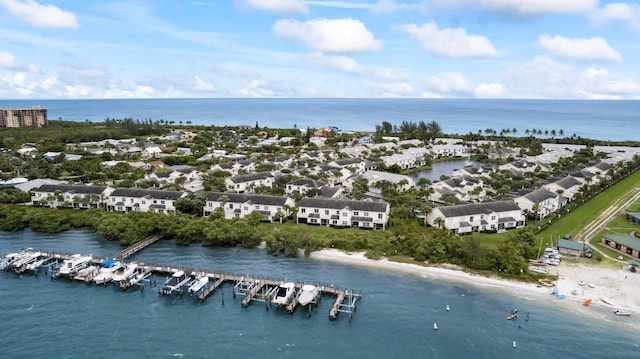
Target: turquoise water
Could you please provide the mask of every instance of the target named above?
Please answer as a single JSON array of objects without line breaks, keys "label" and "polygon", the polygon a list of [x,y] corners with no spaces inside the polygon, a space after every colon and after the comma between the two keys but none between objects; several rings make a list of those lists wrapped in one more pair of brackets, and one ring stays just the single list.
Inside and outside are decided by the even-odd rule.
[{"label": "turquoise water", "polygon": [[491,128],[497,131],[516,128],[521,137],[527,129],[563,131],[566,137],[575,134],[581,137],[604,140],[640,140],[637,128],[640,111],[640,101],[525,100],[429,99],[135,99],[131,100],[0,100],[0,107],[28,107],[39,105],[48,109],[49,120],[102,121],[106,118],[162,119],[184,124],[188,121],[202,125],[258,125],[274,128],[319,128],[334,125],[342,129],[374,131],[376,125],[386,121],[399,126],[402,122],[437,121],[446,134],[465,134]]},{"label": "turquoise water", "polygon": [[[327,319],[333,297],[324,297],[312,312],[298,311],[292,314],[273,308],[267,311],[263,303],[257,302],[244,309],[240,303],[242,298],[232,298],[232,285],[225,285],[203,304],[188,296],[160,297],[151,283],[142,290],[121,291],[112,286],[92,286],[64,280],[52,281],[45,275],[20,277],[10,273],[0,273],[0,316],[3,320],[3,334],[0,338],[1,357],[12,358],[53,357],[84,358],[89,356],[135,358],[183,357],[188,358],[238,358],[261,357],[298,358],[636,358],[640,349],[638,331],[625,324],[595,320],[601,318],[633,322],[634,318],[616,318],[612,314],[594,311],[588,315],[571,313],[550,299],[548,304],[526,300],[527,293],[506,294],[458,284],[431,280],[420,276],[305,258],[272,257],[262,249],[180,247],[170,240],[163,240],[145,249],[132,259],[151,262],[199,267],[232,272],[328,283],[363,291],[363,297],[351,321],[344,314],[335,321]],[[26,247],[110,256],[120,249],[116,243],[103,241],[90,232],[76,230],[54,235],[37,234],[27,230],[18,233],[0,232],[0,253],[4,254]],[[530,314],[529,320],[506,321],[505,316],[515,307]],[[165,278],[156,275],[154,281],[161,284]],[[439,331],[432,330],[434,321],[438,323]],[[450,313],[443,309],[450,304]],[[517,348],[511,346],[515,339]]]}]

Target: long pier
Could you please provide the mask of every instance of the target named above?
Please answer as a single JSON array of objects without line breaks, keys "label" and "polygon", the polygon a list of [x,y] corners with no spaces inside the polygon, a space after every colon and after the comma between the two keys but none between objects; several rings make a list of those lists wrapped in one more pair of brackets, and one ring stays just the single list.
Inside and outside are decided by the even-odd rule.
[{"label": "long pier", "polygon": [[165,236],[165,232],[161,232],[150,236],[141,241],[134,244],[128,247],[115,255],[113,258],[117,260],[123,260],[150,245],[161,239]]},{"label": "long pier", "polygon": [[[255,301],[264,302],[267,309],[272,305],[271,301],[274,297],[280,285],[291,280],[221,272],[204,269],[149,263],[138,261],[126,261],[127,265],[136,265],[136,272],[146,278],[153,274],[158,275],[173,275],[180,272],[184,273],[186,277],[179,280],[180,288],[174,288],[168,292],[159,287],[159,295],[169,295],[175,292],[181,296],[186,292],[186,288],[195,283],[199,278],[208,277],[208,283],[198,291],[190,294],[196,295],[199,302],[204,302],[214,291],[225,283],[233,283],[233,297],[240,295],[245,297],[241,303],[245,308]],[[312,284],[317,287],[321,296],[332,296],[336,298],[329,313],[329,319],[337,319],[338,313],[348,313],[350,321],[356,308],[356,304],[361,295],[359,291],[349,290],[331,285],[301,282],[293,282],[295,287],[294,292],[287,303],[283,306],[287,312],[292,313],[298,305],[297,299],[304,285]],[[43,263],[47,263],[49,269],[57,269],[64,260],[72,259],[73,254],[57,252],[37,250]],[[91,264],[96,267],[109,258],[92,257]],[[119,286],[123,291],[134,285],[120,281]],[[142,249],[162,237],[161,236],[146,243]]]}]

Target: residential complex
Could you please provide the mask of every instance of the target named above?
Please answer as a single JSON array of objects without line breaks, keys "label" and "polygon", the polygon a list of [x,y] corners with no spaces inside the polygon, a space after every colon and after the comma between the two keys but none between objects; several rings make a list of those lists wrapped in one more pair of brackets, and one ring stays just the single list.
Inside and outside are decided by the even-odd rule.
[{"label": "residential complex", "polygon": [[41,127],[47,125],[47,109],[44,109],[38,106],[30,108],[10,109],[6,108],[0,109],[0,127]]}]

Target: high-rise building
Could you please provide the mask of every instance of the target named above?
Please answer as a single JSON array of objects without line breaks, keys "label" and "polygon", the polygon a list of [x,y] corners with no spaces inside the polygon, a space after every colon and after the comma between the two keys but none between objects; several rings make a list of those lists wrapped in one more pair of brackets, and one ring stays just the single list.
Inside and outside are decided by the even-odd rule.
[{"label": "high-rise building", "polygon": [[47,125],[47,109],[44,109],[39,106],[35,106],[31,108],[12,109],[0,108],[0,127],[24,127],[35,126],[39,127]]}]

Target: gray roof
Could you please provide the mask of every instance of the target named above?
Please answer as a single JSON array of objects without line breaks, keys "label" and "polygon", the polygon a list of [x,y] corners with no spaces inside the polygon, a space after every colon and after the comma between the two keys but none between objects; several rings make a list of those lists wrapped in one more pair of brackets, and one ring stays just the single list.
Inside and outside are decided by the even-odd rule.
[{"label": "gray roof", "polygon": [[52,184],[44,184],[37,189],[37,191],[42,192],[49,192],[54,193],[57,189],[64,193],[90,194],[101,194],[107,188],[104,186],[82,185],[66,185],[62,184],[58,185]]},{"label": "gray roof", "polygon": [[457,217],[482,214],[488,214],[497,212],[518,211],[520,210],[519,206],[514,202],[510,201],[499,201],[497,202],[489,202],[468,204],[439,207],[439,209],[445,217]]},{"label": "gray roof", "polygon": [[302,198],[299,203],[299,207],[308,207],[321,208],[340,209],[349,208],[352,210],[363,210],[381,212],[386,212],[388,207],[388,203],[383,201],[364,201],[340,199],[317,197],[311,198]]},{"label": "gray roof", "polygon": [[170,191],[153,189],[131,188],[117,188],[109,195],[112,197],[129,197],[140,198],[147,197],[158,199],[162,199],[175,200],[181,197],[186,192],[180,191]]},{"label": "gray roof", "polygon": [[207,198],[208,201],[219,201],[220,197],[224,195],[229,199],[229,202],[236,203],[247,203],[267,205],[281,206],[285,205],[289,197],[285,196],[271,196],[252,194],[243,194],[228,192],[212,192]]},{"label": "gray roof", "polygon": [[557,194],[554,193],[545,188],[541,188],[525,195],[523,197],[533,202],[534,203],[541,203],[548,199],[557,197]]},{"label": "gray roof", "polygon": [[332,161],[336,164],[340,166],[345,166],[362,163],[363,161],[362,159],[358,158],[347,158],[343,159],[339,159]]},{"label": "gray roof", "polygon": [[274,177],[271,173],[267,172],[257,172],[259,173],[254,173],[241,175],[230,177],[229,178],[232,182],[237,183],[249,182],[259,180],[263,180],[267,178],[272,178]]},{"label": "gray roof", "polygon": [[562,188],[567,189],[568,189],[574,186],[580,186],[582,183],[575,178],[571,176],[568,176],[553,183],[555,184]]},{"label": "gray roof", "polygon": [[306,186],[314,188],[319,188],[325,185],[325,183],[321,181],[308,178],[300,178],[289,183],[289,184],[299,186]]}]

